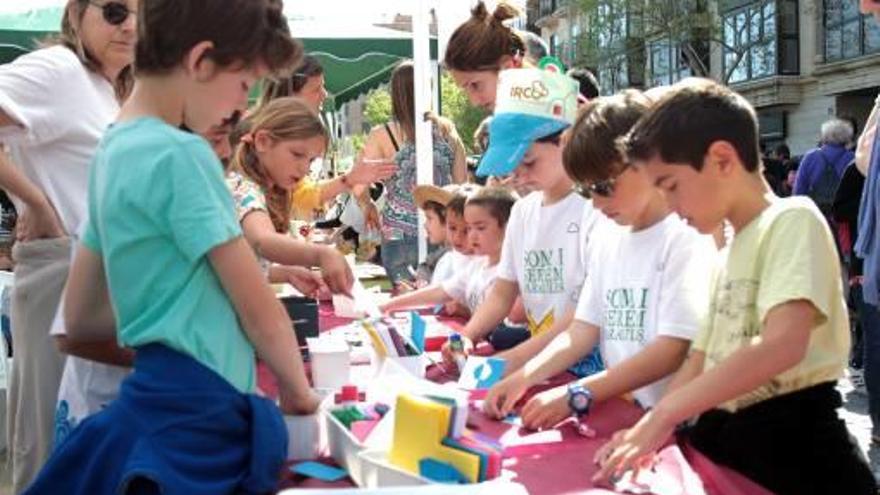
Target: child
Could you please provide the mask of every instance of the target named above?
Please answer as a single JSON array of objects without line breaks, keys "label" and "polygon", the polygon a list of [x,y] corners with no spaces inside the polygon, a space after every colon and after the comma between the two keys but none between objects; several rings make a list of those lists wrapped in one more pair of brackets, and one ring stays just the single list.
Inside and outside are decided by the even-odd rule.
[{"label": "child", "polygon": [[[320,266],[328,287],[335,293],[347,291],[353,282],[352,272],[343,255],[331,246],[319,246],[295,239],[289,235],[291,214],[289,193],[308,173],[311,162],[324,154],[328,137],[319,116],[299,98],[287,97],[273,100],[260,108],[250,119],[249,131],[241,137],[226,179],[234,197],[237,214],[244,236],[252,246],[273,283],[300,283],[303,276],[297,266]],[[270,267],[270,261],[277,264]]]},{"label": "child", "polygon": [[[509,315],[516,299],[521,294],[531,338],[502,355],[508,362],[506,372],[513,372],[537,353],[558,333],[569,326],[585,276],[583,252],[587,237],[598,214],[588,201],[573,191],[573,183],[563,169],[561,133],[574,121],[577,101],[577,84],[560,73],[535,69],[511,69],[500,73],[496,112],[490,125],[489,149],[482,159],[478,173],[482,175],[505,175],[514,172],[517,181],[533,187],[535,191],[519,201],[512,211],[506,234],[497,281],[486,301],[473,316],[462,331],[466,341],[482,339]],[[598,370],[601,362],[593,356],[577,371],[585,375]],[[451,361],[452,357],[446,345],[444,358]]]},{"label": "child", "polygon": [[425,228],[428,244],[435,246],[434,251],[429,254],[419,268],[417,275],[417,283],[421,284],[419,287],[435,284],[440,284],[453,276],[454,272],[452,264],[453,256],[446,256],[451,253],[447,242],[446,221],[446,208],[458,186],[454,185],[439,187],[432,185],[421,185],[414,188],[413,195],[417,207],[423,211],[425,216]]},{"label": "child", "polygon": [[117,337],[121,345],[135,349],[134,371],[121,385],[119,399],[81,423],[56,450],[26,494],[55,493],[61,485],[67,493],[169,493],[182,490],[192,493],[260,493],[274,490],[287,450],[287,433],[276,405],[252,394],[256,381],[255,351],[278,378],[282,410],[288,413],[313,413],[320,401],[309,387],[289,318],[269,287],[235,219],[232,198],[223,181],[221,165],[203,138],[180,130],[181,125],[201,133],[245,106],[251,85],[268,72],[288,68],[301,54],[301,47],[291,39],[280,2],[268,0],[144,0],[138,10],[139,39],[135,59],[137,81],[115,124],[104,134],[90,169],[88,219],[70,274],[63,311],[70,342],[78,343]]},{"label": "child", "polygon": [[590,249],[586,280],[572,324],[524,366],[491,389],[485,402],[486,411],[493,416],[505,417],[529,387],[536,385],[564,370],[600,343],[606,370],[566,386],[558,387],[537,395],[526,404],[521,413],[524,425],[531,428],[550,428],[568,416],[585,417],[593,403],[631,393],[640,406],[650,409],[659,398],[667,382],[665,378],[678,369],[685,357],[707,303],[709,273],[716,250],[711,237],[701,235],[671,211],[665,199],[643,170],[627,163],[617,148],[616,140],[625,135],[649,106],[649,99],[632,89],[612,97],[600,98],[585,104],[572,130],[564,152],[564,165],[570,177],[591,193],[593,204],[606,216],[593,232],[594,242]]},{"label": "child", "polygon": [[501,254],[501,248],[508,219],[516,198],[504,188],[483,188],[468,198],[464,210],[464,217],[467,227],[467,237],[474,256],[479,257],[469,265],[468,269],[458,271],[452,279],[393,298],[381,307],[384,313],[417,306],[442,304],[454,299],[464,305],[472,312],[481,304],[495,280],[497,267]]},{"label": "child", "polygon": [[836,412],[842,400],[834,387],[846,364],[849,344],[847,313],[842,294],[840,270],[831,233],[818,209],[807,198],[776,198],[761,175],[756,113],[746,99],[712,81],[686,81],[676,86],[635,127],[624,145],[629,159],[646,170],[668,198],[674,210],[700,231],[708,234],[726,219],[733,227],[736,236],[723,252],[724,264],[714,275],[709,315],[694,342],[691,353],[657,405],[630,430],[619,433],[595,455],[602,467],[596,479],[618,474],[643,462],[669,438],[675,427],[690,418],[700,416],[688,435],[693,445],[716,462],[729,466],[779,494],[873,494],[877,491],[872,473]]}]

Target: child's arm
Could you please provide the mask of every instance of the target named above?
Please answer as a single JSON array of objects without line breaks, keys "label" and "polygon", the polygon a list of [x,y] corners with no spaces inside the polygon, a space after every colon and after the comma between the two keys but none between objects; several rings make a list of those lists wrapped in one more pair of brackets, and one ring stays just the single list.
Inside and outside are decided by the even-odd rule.
[{"label": "child's arm", "polygon": [[115,339],[109,340],[86,343],[81,343],[72,341],[65,335],[54,335],[56,345],[61,353],[100,363],[124,367],[129,367],[133,366],[135,351],[131,349],[120,347]]},{"label": "child's arm", "polygon": [[382,162],[369,163],[364,161],[362,156],[359,156],[349,171],[344,174],[332,179],[323,181],[319,183],[320,193],[320,199],[322,204],[326,203],[342,193],[351,190],[356,186],[368,186],[373,183],[382,181],[394,175],[397,171],[397,165],[392,159]]},{"label": "child's arm", "polygon": [[450,296],[446,293],[440,285],[432,285],[393,298],[379,307],[383,313],[388,313],[396,310],[422,306],[441,304],[450,300]]},{"label": "child's arm", "polygon": [[240,237],[212,248],[208,255],[212,265],[235,308],[247,337],[254,346],[258,355],[269,367],[279,381],[279,390],[282,410],[289,414],[309,414],[316,410],[319,400],[312,391],[307,380],[294,332],[290,332],[290,319],[262,274],[254,254],[244,239]]},{"label": "child's arm", "polygon": [[495,417],[502,418],[511,412],[517,402],[529,388],[565,370],[594,347],[599,337],[599,327],[576,319],[569,328],[555,337],[546,347],[519,369],[491,388],[484,403],[484,407],[487,413]]},{"label": "child's arm", "polygon": [[308,268],[296,266],[273,265],[269,269],[268,279],[271,284],[281,283],[279,284],[288,283],[304,295],[308,297],[319,299],[322,294],[326,294],[329,290],[320,274],[314,272]]},{"label": "child's arm", "polygon": [[65,290],[63,312],[68,340],[74,344],[103,342],[116,339],[116,322],[111,303],[101,256],[82,244],[78,248],[70,270]]},{"label": "child's arm", "polygon": [[513,348],[499,354],[500,357],[506,360],[507,364],[504,372],[508,374],[518,369],[535,356],[559,335],[565,331],[574,321],[574,308],[570,308],[558,321],[554,322],[553,326],[536,336],[530,338]]},{"label": "child's arm", "polygon": [[314,245],[294,239],[287,235],[276,232],[268,214],[260,209],[250,213],[240,222],[246,239],[250,242],[254,250],[270,261],[283,265],[317,266],[321,268],[326,283],[334,293],[349,293],[353,284],[354,278],[351,269],[343,255],[330,246],[324,246]]},{"label": "child's arm", "polygon": [[[679,368],[690,346],[690,341],[668,336],[659,336],[638,353],[611,368],[581,380],[582,384],[590,390],[594,403],[603,401],[626,394],[664,378]],[[523,407],[522,416],[524,426],[534,429],[551,428],[570,414],[566,385],[546,391],[535,396]]]},{"label": "child's arm", "polygon": [[[498,278],[493,284],[489,294],[470,319],[461,332],[463,337],[469,341],[477,341],[483,338],[503,321],[510,311],[519,293],[519,288],[517,282]],[[447,343],[442,348],[444,360],[450,364],[454,364],[454,357]]]},{"label": "child's arm", "polygon": [[690,352],[679,370],[667,386],[664,395],[668,395],[673,391],[689,383],[695,378],[702,373],[704,367],[705,357],[704,353],[691,347]]},{"label": "child's arm", "polygon": [[593,481],[602,481],[613,475],[618,475],[631,468],[640,460],[656,451],[670,435],[677,424],[755,389],[780,374],[798,364],[806,354],[812,331],[820,321],[818,310],[808,300],[795,300],[778,305],[767,313],[761,338],[752,345],[738,350],[716,366],[666,394],[663,399],[632,428],[617,435],[596,453],[596,459],[602,466]]}]

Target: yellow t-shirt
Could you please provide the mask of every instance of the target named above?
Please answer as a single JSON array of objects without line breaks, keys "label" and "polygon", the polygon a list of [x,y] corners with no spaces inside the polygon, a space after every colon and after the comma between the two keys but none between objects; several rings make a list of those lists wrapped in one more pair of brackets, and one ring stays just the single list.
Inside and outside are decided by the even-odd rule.
[{"label": "yellow t-shirt", "polygon": [[323,207],[321,197],[323,186],[306,176],[291,194],[291,210],[293,219],[311,221],[313,216],[313,212]]},{"label": "yellow t-shirt", "polygon": [[724,254],[725,265],[720,266],[713,283],[709,316],[693,344],[694,349],[706,353],[704,371],[712,368],[742,347],[761,342],[764,318],[773,307],[795,300],[809,300],[821,314],[810,340],[805,358],[797,365],[756,389],[724,404],[720,407],[732,412],[764,400],[828,381],[836,381],[841,375],[846,362],[850,344],[847,311],[843,297],[841,275],[834,242],[830,231],[819,211],[808,198],[777,199],[756,218],[736,235]]}]

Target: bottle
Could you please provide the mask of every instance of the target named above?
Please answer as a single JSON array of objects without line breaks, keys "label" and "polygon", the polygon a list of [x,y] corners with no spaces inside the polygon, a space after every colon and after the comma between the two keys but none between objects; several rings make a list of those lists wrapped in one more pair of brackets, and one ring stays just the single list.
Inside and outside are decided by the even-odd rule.
[{"label": "bottle", "polygon": [[449,338],[450,348],[454,357],[454,361],[460,374],[463,371],[466,359],[466,356],[464,350],[464,343],[460,334],[456,333],[452,333]]}]

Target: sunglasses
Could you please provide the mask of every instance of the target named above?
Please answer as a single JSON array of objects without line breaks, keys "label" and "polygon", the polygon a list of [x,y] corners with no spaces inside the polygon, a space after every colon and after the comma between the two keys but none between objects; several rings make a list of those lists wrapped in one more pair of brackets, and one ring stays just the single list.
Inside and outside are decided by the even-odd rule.
[{"label": "sunglasses", "polygon": [[595,196],[606,197],[613,195],[617,178],[615,177],[585,185],[579,183],[575,184],[574,189],[578,194],[587,199],[589,199]]},{"label": "sunglasses", "polygon": [[135,15],[134,11],[129,10],[127,6],[122,2],[112,1],[102,4],[95,1],[89,1],[89,4],[93,6],[101,9],[103,18],[108,24],[115,26],[123,24],[127,19],[130,14]]}]

